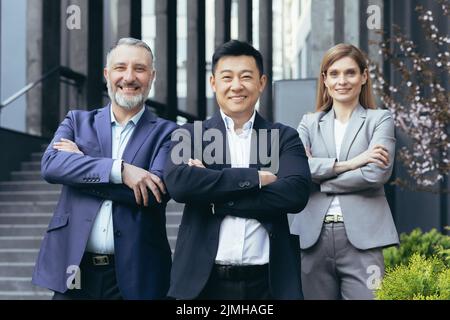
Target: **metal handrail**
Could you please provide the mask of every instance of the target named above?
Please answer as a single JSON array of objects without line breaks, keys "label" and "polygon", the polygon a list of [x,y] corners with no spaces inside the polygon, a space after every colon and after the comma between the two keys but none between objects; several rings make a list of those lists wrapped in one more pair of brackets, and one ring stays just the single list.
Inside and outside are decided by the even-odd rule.
[{"label": "metal handrail", "polygon": [[[165,114],[166,106],[166,105],[162,103],[152,99],[147,99],[145,102],[146,105],[153,108],[158,115],[161,116]],[[201,120],[201,119],[194,115],[185,112],[177,109],[176,114],[178,116],[180,116],[184,118],[189,122],[193,122],[197,120]]]},{"label": "metal handrail", "polygon": [[60,76],[64,77],[68,79],[74,80],[77,86],[80,87],[83,85],[86,79],[86,76],[71,69],[67,67],[61,66],[57,66],[48,71],[37,80],[28,84],[24,87],[18,91],[2,102],[0,104],[0,111],[7,106],[29,91],[34,87],[40,83],[44,81],[59,71]]}]

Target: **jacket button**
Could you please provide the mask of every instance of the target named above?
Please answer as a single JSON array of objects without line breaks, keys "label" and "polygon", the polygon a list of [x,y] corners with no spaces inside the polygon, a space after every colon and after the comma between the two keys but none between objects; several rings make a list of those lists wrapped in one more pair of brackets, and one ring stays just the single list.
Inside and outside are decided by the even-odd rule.
[{"label": "jacket button", "polygon": [[227,206],[231,206],[230,207],[234,205],[234,202],[233,201],[229,201],[227,204],[229,205]]},{"label": "jacket button", "polygon": [[241,181],[242,182],[238,182],[240,183],[238,184],[240,188],[244,188],[246,186],[245,182]]},{"label": "jacket button", "polygon": [[249,187],[250,186],[250,182],[248,181],[245,182],[245,187]]},{"label": "jacket button", "polygon": [[120,230],[116,230],[114,233],[116,237],[120,237],[121,235],[121,234]]}]

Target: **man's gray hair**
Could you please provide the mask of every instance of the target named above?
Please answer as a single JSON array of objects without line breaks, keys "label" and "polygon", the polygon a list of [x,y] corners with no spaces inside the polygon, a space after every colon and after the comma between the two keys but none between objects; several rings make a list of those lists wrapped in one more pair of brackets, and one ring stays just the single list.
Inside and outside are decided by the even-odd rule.
[{"label": "man's gray hair", "polygon": [[110,58],[111,54],[117,47],[122,45],[133,46],[143,48],[149,52],[150,53],[151,61],[151,65],[153,65],[153,62],[154,58],[153,53],[151,49],[144,41],[137,39],[129,37],[125,38],[123,38],[119,39],[116,45],[110,49],[108,53],[107,52],[106,62],[106,66],[109,67]]}]

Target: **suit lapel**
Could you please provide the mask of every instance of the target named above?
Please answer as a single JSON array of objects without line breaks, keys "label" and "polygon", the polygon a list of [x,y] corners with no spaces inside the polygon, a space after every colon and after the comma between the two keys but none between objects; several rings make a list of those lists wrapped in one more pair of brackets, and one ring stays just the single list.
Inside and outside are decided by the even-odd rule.
[{"label": "suit lapel", "polygon": [[149,111],[147,107],[145,107],[145,110],[138,122],[123,153],[122,159],[128,163],[132,163],[136,154],[155,127],[154,123],[156,122],[156,117]]},{"label": "suit lapel", "polygon": [[271,163],[262,163],[260,156],[260,143],[265,143],[260,139],[262,139],[260,130],[266,130],[267,134],[264,138],[266,145],[265,155],[263,156],[269,157],[271,154],[271,147],[272,143],[271,128],[270,123],[260,116],[258,112],[256,112],[255,118],[253,126],[251,145],[250,158],[250,163],[249,167],[258,169],[262,167],[269,166]]},{"label": "suit lapel", "polygon": [[[209,129],[216,129],[220,131],[223,139],[222,149],[222,153],[223,157],[222,160],[222,164],[215,164],[207,166],[213,169],[231,168],[231,159],[227,159],[227,155],[229,156],[230,154],[226,130],[224,122],[219,111],[212,117],[212,118],[204,122],[204,127],[205,131]],[[205,148],[211,142],[207,142],[203,141],[203,148],[202,153]]]},{"label": "suit lapel", "polygon": [[353,112],[350,118],[342,143],[339,157],[339,161],[343,161],[347,160],[349,150],[351,146],[363,124],[365,120],[367,111],[360,105],[358,105]]},{"label": "suit lapel", "polygon": [[334,119],[335,117],[334,110],[332,109],[326,113],[321,119],[319,123],[320,131],[324,144],[326,147],[328,154],[329,158],[336,158],[336,148],[334,134]]},{"label": "suit lapel", "polygon": [[95,128],[97,133],[97,137],[99,142],[102,156],[108,158],[112,158],[112,133],[111,126],[110,109],[111,105],[110,104],[105,107],[101,109],[95,116]]}]

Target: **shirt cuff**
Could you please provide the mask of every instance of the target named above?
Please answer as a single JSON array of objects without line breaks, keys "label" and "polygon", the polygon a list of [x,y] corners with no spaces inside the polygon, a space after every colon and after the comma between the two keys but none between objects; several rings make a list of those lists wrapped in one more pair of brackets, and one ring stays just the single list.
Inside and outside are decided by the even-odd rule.
[{"label": "shirt cuff", "polygon": [[114,160],[111,170],[110,177],[110,181],[115,184],[122,184],[122,174],[121,169],[122,161],[124,160],[118,159],[116,160]]}]

